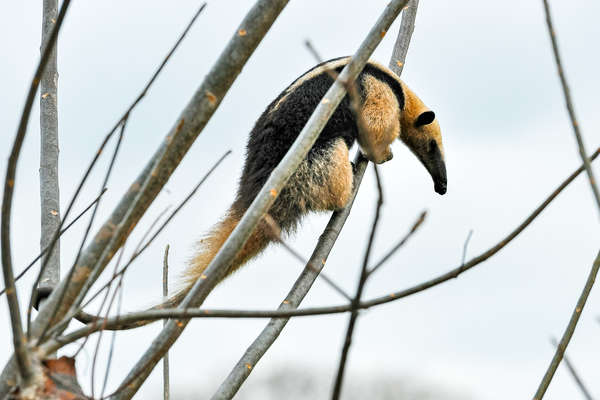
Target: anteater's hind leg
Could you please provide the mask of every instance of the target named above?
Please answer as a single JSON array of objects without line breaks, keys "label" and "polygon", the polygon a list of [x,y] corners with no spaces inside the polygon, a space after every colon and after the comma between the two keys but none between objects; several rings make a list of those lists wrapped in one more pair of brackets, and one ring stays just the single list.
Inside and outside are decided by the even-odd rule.
[{"label": "anteater's hind leg", "polygon": [[314,148],[292,176],[273,207],[271,213],[285,228],[286,222],[292,222],[291,227],[297,222],[302,215],[310,211],[323,211],[340,209],[346,205],[350,197],[353,179],[352,167],[348,155],[348,148],[344,140],[340,138],[336,138]]},{"label": "anteater's hind leg", "polygon": [[352,191],[353,181],[353,177],[352,166],[349,160],[349,151],[347,146],[343,139],[339,138],[332,141],[330,146],[321,153],[314,157],[312,170],[313,175],[309,192],[309,205],[311,209],[316,211],[335,210],[343,208],[348,202]]}]

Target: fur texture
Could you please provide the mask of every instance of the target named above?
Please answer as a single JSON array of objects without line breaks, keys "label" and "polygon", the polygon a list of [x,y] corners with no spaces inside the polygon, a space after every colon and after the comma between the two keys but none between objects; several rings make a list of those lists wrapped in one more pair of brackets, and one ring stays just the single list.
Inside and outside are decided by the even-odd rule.
[{"label": "fur texture", "polygon": [[[348,154],[349,148],[357,141],[366,157],[379,164],[392,159],[391,144],[398,137],[414,152],[436,179],[436,191],[445,193],[446,179],[441,138],[437,121],[429,121],[434,114],[425,107],[421,100],[388,69],[370,61],[357,79],[362,106],[358,113],[363,128],[359,133],[356,117],[351,109],[348,95],[343,99],[303,162],[292,176],[265,217],[229,268],[228,274],[234,271],[260,252],[272,241],[276,240],[279,232],[288,233],[295,231],[303,216],[312,211],[336,210],[346,205],[352,191],[352,168]],[[185,274],[185,287],[170,301],[171,305],[177,304],[197,279],[203,279],[205,269],[233,230],[276,166],[287,152],[323,96],[333,83],[330,71],[340,72],[349,61],[349,56],[331,60],[318,65],[298,78],[275,99],[260,116],[250,134],[247,146],[246,157],[235,200],[224,218],[199,242],[196,254],[191,260]]]}]

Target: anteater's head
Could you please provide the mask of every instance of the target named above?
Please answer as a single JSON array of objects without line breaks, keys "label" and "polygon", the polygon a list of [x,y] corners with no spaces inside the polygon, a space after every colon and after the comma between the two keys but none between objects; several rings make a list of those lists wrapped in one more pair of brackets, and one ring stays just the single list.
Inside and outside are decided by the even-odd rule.
[{"label": "anteater's head", "polygon": [[433,179],[434,186],[434,190],[441,195],[445,194],[447,190],[447,180],[443,146],[440,128],[434,112],[428,109],[418,97],[402,82],[402,86],[405,98],[405,105],[400,117],[401,131],[399,138],[417,157],[425,167]]}]

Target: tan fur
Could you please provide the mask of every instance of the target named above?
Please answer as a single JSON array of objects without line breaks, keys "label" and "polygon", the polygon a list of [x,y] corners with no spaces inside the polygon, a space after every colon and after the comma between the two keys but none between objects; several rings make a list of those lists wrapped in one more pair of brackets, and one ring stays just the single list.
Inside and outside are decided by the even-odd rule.
[{"label": "tan fur", "polygon": [[349,161],[348,148],[343,139],[339,138],[326,152],[313,157],[311,164],[305,159],[299,166],[286,185],[286,189],[289,193],[289,197],[294,199],[300,207],[302,212],[335,210],[344,207],[347,203],[351,193],[353,178],[352,167]]},{"label": "tan fur", "polygon": [[420,151],[427,152],[427,144],[431,139],[435,140],[443,156],[444,156],[444,150],[442,142],[441,131],[437,118],[430,124],[416,128],[414,126],[414,122],[420,114],[429,109],[404,82],[401,82],[405,98],[405,106],[400,118],[401,128],[401,138],[416,154]]},{"label": "tan fur", "polygon": [[360,116],[363,129],[359,129],[358,141],[365,156],[372,161],[379,164],[392,159],[392,152],[390,146],[395,139],[399,137],[400,131],[399,115],[400,111],[398,102],[396,96],[387,84],[370,75],[364,75],[362,83],[366,94]]},{"label": "tan fur", "polygon": [[[235,212],[229,211],[223,220],[216,224],[206,236],[197,243],[197,249],[196,254],[189,262],[188,268],[184,272],[184,288],[181,292],[186,292],[194,284],[197,279],[202,277],[205,270],[239,222],[240,218]],[[250,259],[260,253],[272,239],[272,235],[270,229],[265,221],[261,220],[252,234],[244,246],[237,255],[228,270],[227,275],[235,271]]]},{"label": "tan fur", "polygon": [[343,208],[348,202],[352,189],[353,177],[352,168],[349,159],[348,148],[342,139],[338,139],[329,157],[330,163],[324,166],[326,186],[314,185],[311,186],[311,196],[313,199],[313,208],[319,210],[330,210]]}]

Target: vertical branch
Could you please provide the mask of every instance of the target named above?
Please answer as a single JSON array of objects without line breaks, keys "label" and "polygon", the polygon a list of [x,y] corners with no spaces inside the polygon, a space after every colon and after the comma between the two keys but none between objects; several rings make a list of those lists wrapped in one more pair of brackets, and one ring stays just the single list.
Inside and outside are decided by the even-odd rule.
[{"label": "vertical branch", "polygon": [[[57,43],[49,55],[48,63],[41,79],[40,96],[40,132],[41,136],[40,151],[40,189],[41,211],[41,229],[40,246],[42,250],[49,246],[55,231],[59,231],[60,221],[60,203],[58,173],[58,159],[59,153],[58,130],[57,89],[58,80],[57,61]],[[52,289],[58,284],[60,277],[60,248],[58,240],[52,252],[44,257],[49,260],[43,261],[47,264],[40,281],[40,288]],[[43,0],[42,32],[42,49],[46,46],[53,26],[56,22],[58,11],[58,0]]]},{"label": "vertical branch", "polygon": [[594,283],[600,267],[600,251],[599,251],[588,276],[586,283],[572,314],[569,322],[557,347],[553,358],[534,396],[533,400],[541,400],[543,397],[562,359],[576,327],[581,314],[585,305]]},{"label": "vertical branch", "polygon": [[577,143],[580,156],[583,161],[586,173],[587,174],[591,189],[594,195],[599,213],[600,211],[600,195],[588,157],[580,130],[578,122],[576,118],[568,84],[564,72],[556,38],[556,34],[554,29],[548,2],[548,0],[543,0],[544,8],[546,17],[546,21],[552,45],[555,61],[561,84],[566,105],[573,130]]},{"label": "vertical branch", "polygon": [[[163,396],[164,400],[170,400],[170,391],[169,368],[169,354],[170,353],[166,352],[163,358]],[[165,249],[163,264],[162,290],[163,300],[165,303],[168,299],[168,258],[169,250],[170,246],[168,244]],[[163,322],[163,327],[167,322],[166,318]]]},{"label": "vertical branch", "polygon": [[378,197],[376,205],[374,219],[371,226],[370,234],[361,269],[360,276],[356,292],[351,304],[352,309],[348,324],[343,348],[341,354],[336,378],[332,395],[332,400],[338,400],[340,397],[345,368],[349,351],[352,341],[353,332],[358,316],[358,309],[361,299],[364,286],[369,276],[369,272],[368,267],[372,248],[380,216],[381,208],[383,204],[383,193],[380,179],[376,165],[374,165],[374,169],[376,178],[378,193]]}]

